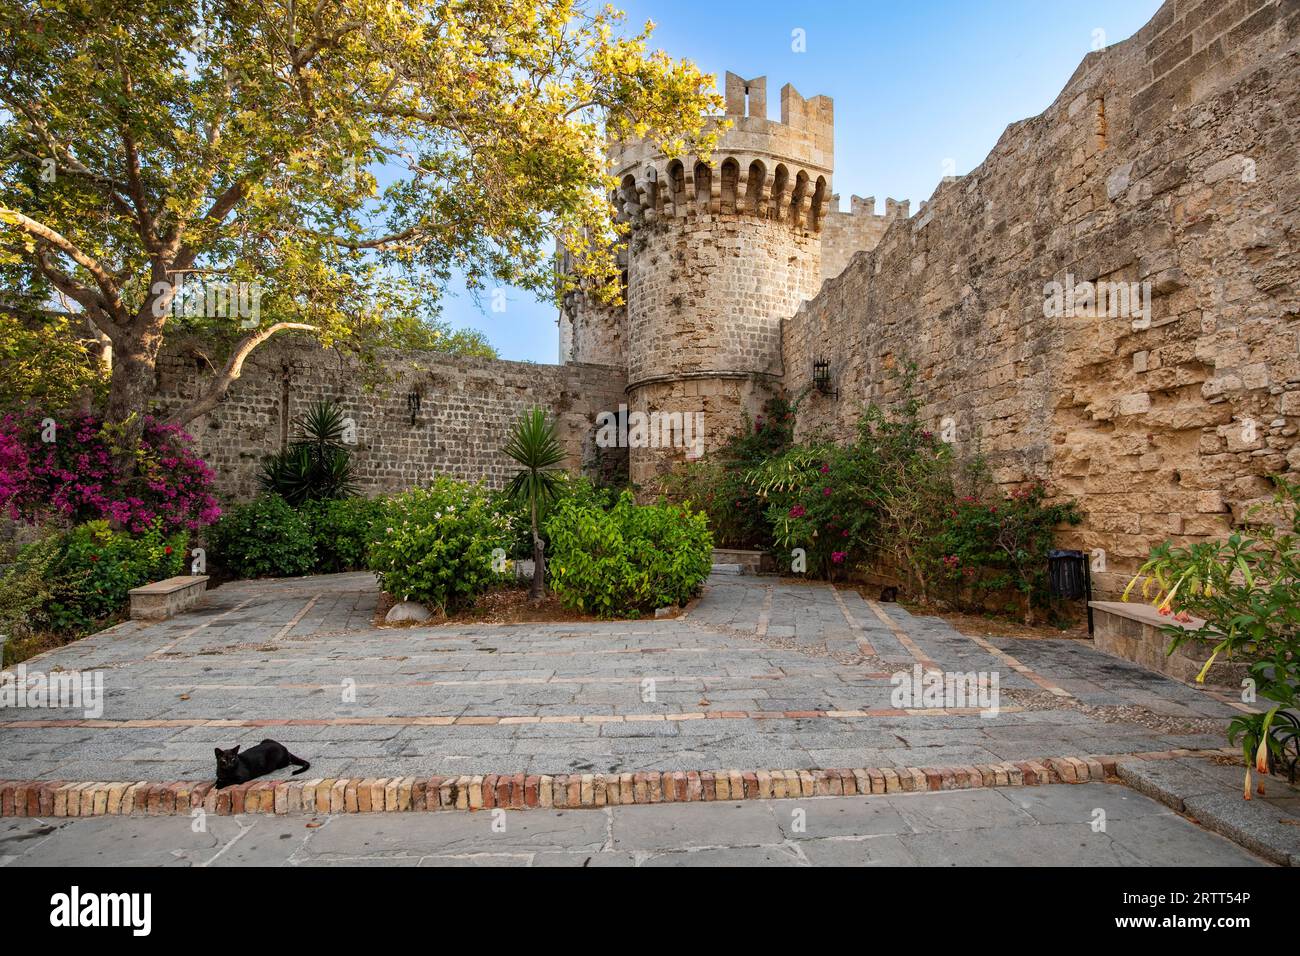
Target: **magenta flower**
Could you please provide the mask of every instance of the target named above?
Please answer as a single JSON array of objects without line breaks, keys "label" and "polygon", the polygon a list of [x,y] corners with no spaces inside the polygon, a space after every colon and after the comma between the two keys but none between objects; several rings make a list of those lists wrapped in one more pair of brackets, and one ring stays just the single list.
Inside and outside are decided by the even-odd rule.
[{"label": "magenta flower", "polygon": [[832,561],[835,563],[843,563],[846,557],[847,552],[838,551],[832,552]]},{"label": "magenta flower", "polygon": [[789,516],[793,518],[800,518],[806,515],[806,509],[801,505],[796,504],[789,511]]}]

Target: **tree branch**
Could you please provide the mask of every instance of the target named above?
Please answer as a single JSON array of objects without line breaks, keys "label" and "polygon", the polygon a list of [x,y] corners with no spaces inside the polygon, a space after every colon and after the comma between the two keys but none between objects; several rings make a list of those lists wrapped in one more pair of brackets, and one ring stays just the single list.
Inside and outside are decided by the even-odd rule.
[{"label": "tree branch", "polygon": [[84,268],[94,277],[103,295],[104,304],[115,320],[124,322],[126,315],[116,283],[113,278],[97,260],[83,252],[78,246],[56,231],[17,211],[0,205],[0,220],[15,226],[32,237],[43,241],[67,255]]},{"label": "tree branch", "polygon": [[218,404],[232,383],[241,376],[243,365],[249,354],[259,345],[279,332],[288,330],[317,331],[317,327],[306,323],[288,322],[279,322],[250,334],[236,346],[222,371],[203,396],[171,417],[169,423],[183,426],[211,410]]}]

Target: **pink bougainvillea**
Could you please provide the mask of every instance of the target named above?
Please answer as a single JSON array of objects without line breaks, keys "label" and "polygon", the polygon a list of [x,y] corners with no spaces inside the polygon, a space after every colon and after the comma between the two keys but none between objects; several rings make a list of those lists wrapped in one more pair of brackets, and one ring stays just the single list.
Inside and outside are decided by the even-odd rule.
[{"label": "pink bougainvillea", "polygon": [[182,529],[195,530],[214,521],[221,514],[216,499],[210,492],[214,473],[191,449],[192,438],[181,429],[146,416],[138,447],[124,462],[115,458],[111,435],[106,433],[98,416],[84,415],[53,421],[31,413],[0,418],[0,503],[16,521],[36,522],[60,515],[73,522],[104,519],[133,532],[142,532],[159,519],[164,533]]}]

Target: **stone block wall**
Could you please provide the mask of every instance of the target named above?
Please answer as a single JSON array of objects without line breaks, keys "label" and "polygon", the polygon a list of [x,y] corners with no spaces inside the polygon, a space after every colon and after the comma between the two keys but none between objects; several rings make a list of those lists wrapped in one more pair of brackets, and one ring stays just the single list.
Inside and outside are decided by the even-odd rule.
[{"label": "stone block wall", "polygon": [[[959,453],[983,452],[1006,488],[1035,477],[1080,500],[1087,521],[1062,535],[1064,546],[1105,550],[1108,570],[1093,577],[1101,593],[1118,592],[1151,546],[1171,536],[1184,541],[1225,533],[1268,488],[1267,475],[1300,471],[1300,256],[1295,228],[1300,219],[1300,5],[1293,0],[1169,0],[1135,37],[1086,57],[1059,97],[1042,115],[1010,125],[984,163],[966,176],[944,181],[918,215],[893,221],[873,251],[859,255],[783,328],[784,385],[793,394],[809,383],[813,357],[830,357],[840,399],[810,394],[800,407],[799,434],[824,426],[847,438],[865,402],[897,403],[904,363],[916,363],[924,414],[937,428],[950,421]],[[1053,281],[1148,283],[1150,314],[1047,317],[1044,287]]]},{"label": "stone block wall", "polygon": [[[362,491],[369,495],[405,490],[440,473],[501,487],[515,471],[514,465],[502,452],[509,427],[523,411],[538,405],[557,417],[567,453],[566,467],[599,478],[623,479],[626,474],[626,452],[595,447],[595,416],[601,411],[614,411],[625,398],[626,375],[622,370],[592,365],[544,365],[413,352],[386,353],[376,369],[368,369],[342,353],[286,337],[274,339],[254,351],[224,400],[214,411],[187,426],[198,442],[198,450],[218,474],[218,493],[224,501],[245,500],[258,493],[256,478],[262,460],[298,433],[293,421],[312,401],[336,400],[356,423],[357,437],[353,457]],[[159,362],[159,405],[162,410],[178,407],[196,395],[210,374],[183,340],[177,340]]]}]

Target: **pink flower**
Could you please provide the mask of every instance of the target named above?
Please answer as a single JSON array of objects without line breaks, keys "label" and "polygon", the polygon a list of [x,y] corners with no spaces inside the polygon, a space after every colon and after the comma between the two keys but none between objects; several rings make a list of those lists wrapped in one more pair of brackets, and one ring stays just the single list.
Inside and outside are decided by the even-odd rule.
[{"label": "pink flower", "polygon": [[789,511],[789,517],[794,518],[802,518],[806,513],[805,508],[801,505],[796,504]]},{"label": "pink flower", "polygon": [[835,563],[843,563],[846,557],[847,552],[838,551],[832,552],[832,561]]},{"label": "pink flower", "polygon": [[823,487],[823,496],[830,496],[832,493],[832,487]]}]

